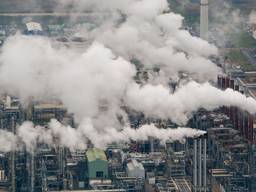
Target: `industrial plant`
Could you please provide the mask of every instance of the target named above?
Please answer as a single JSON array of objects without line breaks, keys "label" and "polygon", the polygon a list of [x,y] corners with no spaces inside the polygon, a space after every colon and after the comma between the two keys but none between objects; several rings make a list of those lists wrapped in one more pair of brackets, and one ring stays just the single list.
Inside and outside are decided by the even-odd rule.
[{"label": "industrial plant", "polygon": [[252,0],[136,0],[90,1],[23,0],[1,0],[0,5],[0,192],[131,192],[256,192],[256,22],[256,3]]}]

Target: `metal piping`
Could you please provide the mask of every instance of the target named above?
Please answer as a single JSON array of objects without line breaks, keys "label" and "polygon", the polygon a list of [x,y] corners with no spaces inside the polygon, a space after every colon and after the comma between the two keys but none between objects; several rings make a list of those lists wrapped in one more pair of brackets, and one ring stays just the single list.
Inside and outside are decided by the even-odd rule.
[{"label": "metal piping", "polygon": [[197,190],[197,141],[198,140],[194,139],[194,164],[193,168],[194,166],[193,171],[193,178],[194,192],[198,191]]},{"label": "metal piping", "polygon": [[150,138],[150,145],[151,153],[155,152],[154,151],[154,138]]},{"label": "metal piping", "polygon": [[207,165],[206,167],[207,160],[206,162],[207,158],[207,139],[205,138],[203,139],[204,143],[203,156],[203,168],[204,178],[203,180],[204,192],[208,191],[207,190]]},{"label": "metal piping", "polygon": [[[16,192],[16,180],[15,165],[15,149],[12,149],[11,156],[11,190],[12,192]],[[13,116],[11,119],[11,124],[12,132],[14,135],[16,131],[15,128],[16,124],[15,123],[15,119]]]},{"label": "metal piping", "polygon": [[35,166],[34,168],[35,165],[35,161],[34,163],[35,158],[34,160],[35,156],[35,151],[33,150],[31,154],[31,192],[35,191],[34,190],[35,180]]},{"label": "metal piping", "polygon": [[202,186],[202,140],[200,137],[199,142],[199,156],[198,160],[199,172],[199,183],[198,181],[199,185],[199,189],[201,189],[199,191],[201,192]]}]

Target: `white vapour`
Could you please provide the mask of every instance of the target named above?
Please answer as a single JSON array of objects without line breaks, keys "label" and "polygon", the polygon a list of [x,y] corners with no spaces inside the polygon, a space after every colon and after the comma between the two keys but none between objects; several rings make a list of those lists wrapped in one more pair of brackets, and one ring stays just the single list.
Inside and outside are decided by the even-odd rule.
[{"label": "white vapour", "polygon": [[168,118],[175,122],[179,124],[186,124],[192,113],[196,111],[201,108],[204,108],[208,110],[212,110],[222,106],[235,106],[254,114],[256,113],[256,103],[255,99],[246,96],[242,94],[231,89],[227,89],[224,91],[218,89],[212,86],[208,83],[200,84],[192,81],[185,85],[180,87],[174,94],[171,94],[169,89],[161,85],[156,86],[150,85],[146,85],[141,87],[135,83],[127,90],[126,103],[135,110],[142,111],[148,116],[151,117]]},{"label": "white vapour", "polygon": [[161,67],[161,69],[166,76],[175,76],[181,70],[194,75],[194,78],[204,81],[209,80],[215,80],[216,74],[221,70],[206,57],[217,54],[216,47],[197,37],[193,37],[189,32],[182,29],[183,17],[179,15],[170,12],[167,0],[143,0],[139,1],[135,0],[111,0],[106,2],[103,0],[87,1],[74,1],[64,0],[59,4],[64,5],[73,5],[74,9],[78,8],[82,11],[86,10],[95,13],[99,13],[109,15],[104,18],[99,26],[92,30],[81,27],[79,34],[85,34],[87,38],[95,39],[111,49],[115,54],[120,55],[127,60],[135,58],[141,61],[145,68]]},{"label": "white vapour", "polygon": [[150,125],[144,125],[138,129],[134,129],[129,127],[124,128],[121,132],[113,128],[111,129],[106,129],[106,132],[103,137],[100,135],[93,142],[95,146],[100,148],[105,147],[110,143],[117,142],[128,142],[132,140],[135,141],[145,141],[150,139],[151,138],[159,139],[162,144],[163,142],[163,144],[167,141],[178,141],[183,142],[185,139],[190,138],[195,138],[200,136],[204,134],[206,132],[190,128],[186,128],[164,129],[159,129],[152,124]]},{"label": "white vapour", "polygon": [[25,143],[29,150],[33,150],[37,142],[47,143],[52,146],[57,145],[65,146],[73,150],[86,148],[89,139],[97,147],[104,147],[107,143],[115,141],[142,140],[151,137],[165,140],[169,139],[174,140],[197,136],[203,133],[190,129],[159,129],[151,125],[146,125],[137,130],[129,128],[121,128],[116,116],[124,113],[120,106],[124,105],[142,112],[149,116],[164,118],[169,118],[178,123],[185,124],[191,113],[201,107],[211,109],[224,105],[232,105],[240,107],[254,113],[255,101],[231,90],[223,92],[207,84],[190,83],[182,87],[172,95],[164,85],[155,86],[148,84],[142,87],[136,85],[133,78],[136,73],[135,66],[128,61],[134,58],[140,60],[145,67],[149,68],[157,66],[161,68],[160,76],[172,78],[182,71],[187,72],[200,81],[214,80],[219,70],[208,58],[211,55],[217,54],[217,49],[203,40],[192,36],[186,31],[182,29],[182,17],[173,13],[169,13],[167,0],[110,0],[80,1],[81,9],[85,10],[89,8],[92,12],[110,12],[109,19],[94,30],[86,31],[94,43],[81,53],[75,49],[59,48],[53,48],[51,40],[41,37],[29,37],[18,35],[8,38],[1,51],[0,58],[0,87],[2,92],[19,97],[24,104],[32,100],[43,100],[56,99],[61,101],[67,109],[69,113],[73,113],[78,124],[77,129],[62,125],[56,121],[52,121],[47,128],[35,127],[32,123],[26,122],[18,128],[17,136],[9,135],[12,144],[17,139]]},{"label": "white vapour", "polygon": [[36,149],[38,143],[42,143],[47,144],[50,146],[61,146],[66,147],[73,151],[77,149],[86,149],[86,141],[79,131],[76,129],[69,126],[65,126],[60,123],[56,120],[51,120],[49,123],[48,127],[36,126],[31,122],[25,122],[20,126],[17,129],[17,133],[16,135],[18,139],[24,143],[28,151],[32,151]]},{"label": "white vapour", "polygon": [[114,56],[109,49],[98,43],[92,44],[83,54],[79,54],[70,50],[63,49],[58,51],[52,47],[49,40],[41,38],[33,38],[22,36],[14,36],[7,41],[0,56],[0,87],[8,93],[18,97],[24,102],[28,101],[32,97],[37,100],[56,98],[62,101],[68,109],[70,113],[74,113],[78,121],[87,116],[92,117],[98,115],[100,106],[103,101],[107,103],[110,111],[118,111],[120,104],[120,100],[126,88],[133,80],[135,73],[134,66],[120,57]]},{"label": "white vapour", "polygon": [[[116,115],[122,113],[120,105],[125,105],[148,115],[165,119],[169,118],[175,122],[185,124],[191,114],[199,108],[213,109],[223,105],[232,105],[240,107],[254,113],[255,101],[240,94],[229,90],[224,92],[215,88],[208,84],[201,85],[194,82],[188,84],[182,87],[177,91],[173,95],[169,93],[169,89],[161,85],[155,86],[148,84],[141,88],[134,81],[135,70],[132,64],[121,57],[117,57],[108,49],[98,43],[93,44],[82,54],[64,49],[57,50],[53,48],[48,40],[43,38],[33,38],[22,36],[15,36],[10,38],[4,46],[0,58],[0,88],[9,94],[17,96],[24,102],[31,99],[42,100],[52,98],[60,100],[67,108],[69,112],[74,114],[79,125],[76,129],[63,126],[55,122],[49,124],[50,129],[34,128],[32,123],[24,123],[19,129],[17,133],[19,138],[27,145],[29,150],[32,150],[34,145],[38,142],[44,142],[50,145],[57,144],[68,147],[72,150],[85,148],[89,138],[96,146],[105,146],[109,142],[131,139],[137,134],[144,138],[152,137],[163,138],[165,134],[172,140],[172,134],[177,135],[171,130],[159,130],[159,134],[156,128],[147,128],[153,132],[146,132],[146,127],[136,131],[126,128],[120,132],[120,126],[117,122]],[[194,136],[194,132],[187,128],[186,136]],[[107,107],[106,111],[101,111],[100,107],[105,103]],[[59,138],[56,143],[55,137]],[[91,120],[88,124],[87,119]]]},{"label": "white vapour", "polygon": [[247,17],[244,16],[238,8],[236,8],[226,1],[220,0],[216,0],[211,2],[210,7],[210,17],[211,19],[209,29],[213,35],[218,46],[225,46],[226,43],[231,40],[232,36],[233,35],[242,32],[243,28],[243,23],[247,22]]},{"label": "white vapour", "polygon": [[252,11],[249,16],[249,23],[252,24],[256,24],[256,11]]},{"label": "white vapour", "polygon": [[1,130],[0,139],[1,142],[5,142],[0,147],[0,152],[8,152],[14,149],[17,149],[17,146],[23,143],[25,144],[27,150],[30,152],[34,151],[39,143],[43,143],[48,145],[52,147],[59,146],[66,147],[73,151],[78,149],[82,150],[86,149],[89,140],[96,147],[104,149],[109,143],[118,142],[140,141],[144,141],[153,138],[158,139],[164,144],[167,140],[172,141],[182,141],[186,139],[200,136],[204,134],[204,131],[197,130],[189,128],[165,129],[160,129],[154,126],[153,124],[149,125],[144,125],[138,129],[134,129],[129,127],[125,127],[124,129],[119,131],[114,128],[109,128],[102,132],[97,132],[93,126],[90,120],[84,120],[77,129],[73,128],[69,126],[65,126],[56,120],[52,119],[47,128],[40,126],[35,126],[30,122],[25,122],[17,128],[17,133],[15,136],[13,133]]}]

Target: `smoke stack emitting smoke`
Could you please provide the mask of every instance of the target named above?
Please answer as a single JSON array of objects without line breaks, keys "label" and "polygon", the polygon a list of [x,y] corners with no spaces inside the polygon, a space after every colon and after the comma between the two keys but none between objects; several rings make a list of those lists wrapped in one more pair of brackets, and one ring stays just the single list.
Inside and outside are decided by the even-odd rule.
[{"label": "smoke stack emitting smoke", "polygon": [[[215,79],[220,70],[214,63],[207,59],[208,56],[217,54],[217,48],[181,29],[182,25],[182,17],[173,13],[167,13],[168,5],[167,0],[144,0],[140,1],[134,0],[111,0],[106,4],[102,4],[103,0],[83,1],[80,7],[89,8],[92,12],[111,11],[110,17],[106,22],[102,21],[102,25],[92,30],[82,29],[94,41],[82,54],[71,48],[54,48],[50,39],[41,37],[27,37],[18,34],[9,38],[4,44],[0,58],[0,87],[2,92],[19,97],[24,105],[32,99],[37,100],[48,100],[52,98],[60,100],[67,109],[69,113],[73,113],[78,125],[77,129],[65,126],[55,120],[50,121],[48,128],[36,127],[30,122],[26,122],[17,128],[17,136],[1,130],[0,141],[7,145],[1,145],[0,151],[6,152],[18,147],[24,142],[29,150],[34,150],[37,142],[49,144],[51,146],[60,145],[74,150],[79,149],[85,149],[89,139],[97,147],[105,148],[108,143],[134,140],[145,140],[150,137],[154,137],[162,141],[171,140],[182,140],[186,138],[199,136],[205,132],[188,128],[168,129],[160,129],[153,125],[143,125],[137,130],[130,128],[129,122],[125,122],[126,125],[121,125],[117,119],[118,115],[126,116],[121,106],[126,106],[137,111],[143,112],[147,117],[155,117],[163,119],[169,119],[180,125],[185,125],[192,114],[200,108],[205,108],[211,110],[224,105],[239,107],[251,113],[256,113],[256,101],[232,90],[220,91],[208,83],[198,84],[195,80],[181,86],[172,94],[167,86],[170,77],[175,79],[181,71],[189,74],[192,78],[201,82]],[[158,78],[162,78],[162,84],[155,85],[153,80],[142,86],[135,83],[134,78],[136,71],[135,66],[129,62],[134,58],[138,59],[147,68],[161,67],[161,71]],[[103,100],[107,105],[107,111],[101,111],[100,107]],[[120,14],[125,15],[127,19],[120,24]]]}]

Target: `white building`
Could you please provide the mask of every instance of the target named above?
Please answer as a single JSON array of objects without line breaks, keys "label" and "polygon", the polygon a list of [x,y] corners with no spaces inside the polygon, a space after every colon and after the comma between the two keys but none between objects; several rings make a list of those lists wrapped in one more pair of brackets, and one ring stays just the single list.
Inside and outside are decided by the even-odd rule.
[{"label": "white building", "polygon": [[34,22],[30,22],[26,23],[26,31],[25,31],[27,35],[41,35],[43,33],[43,29],[40,23]]},{"label": "white building", "polygon": [[42,31],[42,27],[40,23],[33,22],[30,22],[26,23],[27,30],[30,31]]},{"label": "white building", "polygon": [[145,179],[145,170],[142,164],[137,161],[138,160],[132,159],[131,162],[127,163],[127,170],[126,168],[128,176],[129,177],[133,177]]}]

